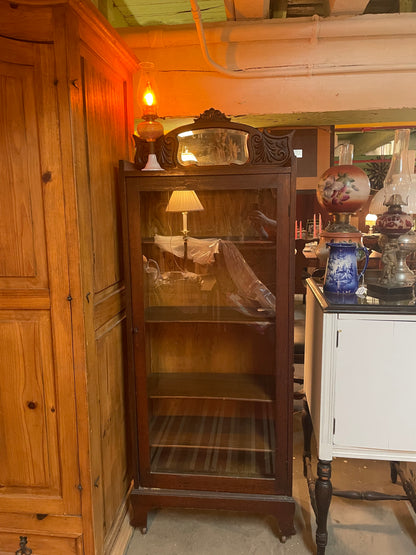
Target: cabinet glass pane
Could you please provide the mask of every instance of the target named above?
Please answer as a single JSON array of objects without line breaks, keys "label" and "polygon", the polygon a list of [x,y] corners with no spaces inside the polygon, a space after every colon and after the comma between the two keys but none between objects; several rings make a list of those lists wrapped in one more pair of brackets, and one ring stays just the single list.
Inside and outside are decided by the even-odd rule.
[{"label": "cabinet glass pane", "polygon": [[[198,474],[249,477],[270,477],[274,475],[275,428],[273,416],[275,409],[276,326],[275,319],[276,272],[277,268],[275,227],[276,197],[272,189],[246,190],[234,191],[196,191],[203,210],[189,211],[185,218],[182,212],[166,211],[171,196],[171,192],[141,192],[140,197],[141,228],[143,263],[146,360],[151,472]],[[184,204],[176,208],[184,211]]]}]

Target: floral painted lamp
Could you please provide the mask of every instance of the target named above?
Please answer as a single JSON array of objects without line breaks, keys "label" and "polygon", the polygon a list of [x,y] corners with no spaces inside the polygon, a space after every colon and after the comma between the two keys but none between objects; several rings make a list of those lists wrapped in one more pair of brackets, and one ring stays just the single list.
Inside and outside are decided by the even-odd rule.
[{"label": "floral painted lamp", "polygon": [[354,145],[350,144],[340,145],[339,165],[330,167],[320,178],[317,188],[317,199],[321,206],[325,208],[332,217],[332,220],[320,235],[320,241],[316,250],[316,254],[322,264],[326,262],[328,254],[327,242],[354,242],[362,246],[362,233],[350,223],[351,215],[355,214],[366,202],[370,194],[370,184],[367,174],[360,168],[353,164],[353,151]]}]

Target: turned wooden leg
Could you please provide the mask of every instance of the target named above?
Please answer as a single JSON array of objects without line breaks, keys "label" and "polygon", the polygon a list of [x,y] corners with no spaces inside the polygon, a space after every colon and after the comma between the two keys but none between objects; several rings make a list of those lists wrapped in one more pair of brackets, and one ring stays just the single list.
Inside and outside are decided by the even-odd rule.
[{"label": "turned wooden leg", "polygon": [[312,427],[312,423],[311,419],[308,405],[306,400],[303,401],[302,422],[303,436],[304,440],[303,461],[303,468],[304,476],[307,477],[306,458],[309,458],[311,461],[311,447]]},{"label": "turned wooden leg", "polygon": [[318,555],[324,555],[328,539],[327,526],[327,518],[332,495],[331,472],[331,461],[318,460],[317,471],[318,477],[315,486],[315,492],[317,511],[317,526],[316,537],[317,551]]}]

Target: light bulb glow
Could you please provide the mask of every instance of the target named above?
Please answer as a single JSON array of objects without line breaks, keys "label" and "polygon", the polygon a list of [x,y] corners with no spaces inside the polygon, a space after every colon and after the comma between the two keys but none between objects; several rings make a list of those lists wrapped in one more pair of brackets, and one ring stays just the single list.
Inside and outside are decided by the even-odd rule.
[{"label": "light bulb glow", "polygon": [[156,103],[155,100],[155,96],[153,91],[150,85],[150,83],[148,83],[144,92],[143,97],[144,104],[148,106],[152,106]]}]

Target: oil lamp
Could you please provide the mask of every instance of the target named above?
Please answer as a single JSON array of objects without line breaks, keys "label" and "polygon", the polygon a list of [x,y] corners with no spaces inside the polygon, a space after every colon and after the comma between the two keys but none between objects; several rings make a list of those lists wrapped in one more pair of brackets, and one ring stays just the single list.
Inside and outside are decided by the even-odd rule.
[{"label": "oil lamp", "polygon": [[159,121],[156,121],[158,117],[157,112],[157,99],[155,75],[155,68],[153,62],[142,62],[140,65],[140,77],[138,90],[139,102],[141,109],[143,121],[140,122],[137,127],[137,133],[139,137],[147,142],[149,147],[149,153],[147,163],[143,170],[145,171],[154,170],[159,171],[163,170],[157,159],[155,151],[155,143],[157,139],[163,135],[163,127]]}]

